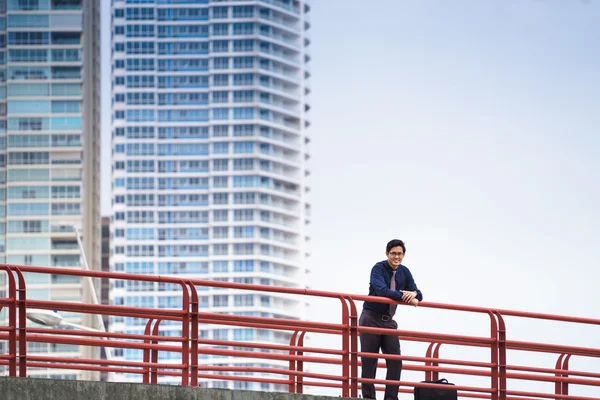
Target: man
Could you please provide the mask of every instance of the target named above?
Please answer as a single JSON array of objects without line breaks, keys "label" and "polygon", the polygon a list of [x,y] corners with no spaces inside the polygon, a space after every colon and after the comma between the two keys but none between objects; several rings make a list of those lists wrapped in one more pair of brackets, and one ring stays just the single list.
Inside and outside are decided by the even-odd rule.
[{"label": "man", "polygon": [[[387,297],[397,301],[402,301],[416,307],[423,297],[421,292],[417,287],[411,273],[408,268],[401,264],[407,250],[402,240],[394,239],[387,244],[386,251],[387,260],[376,263],[372,268],[370,278],[369,296]],[[365,301],[358,325],[378,328],[397,329],[398,325],[392,318],[395,313],[397,304],[390,304]],[[380,349],[385,354],[400,355],[400,343],[397,335],[385,335],[369,333],[360,333],[361,351],[371,353],[379,353]],[[362,378],[375,379],[378,359],[362,357]],[[386,380],[399,381],[402,367],[402,360],[386,360],[387,371]],[[364,399],[376,399],[374,383],[362,383],[362,393]],[[398,391],[399,385],[386,385],[384,400],[398,400]]]}]

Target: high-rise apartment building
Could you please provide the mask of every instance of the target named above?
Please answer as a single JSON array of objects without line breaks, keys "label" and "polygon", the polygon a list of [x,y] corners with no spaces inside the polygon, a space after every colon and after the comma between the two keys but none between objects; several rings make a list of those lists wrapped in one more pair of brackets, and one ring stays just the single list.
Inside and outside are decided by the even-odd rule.
[{"label": "high-rise apartment building", "polygon": [[[77,268],[82,266],[74,227],[82,234],[84,251],[91,269],[100,266],[99,166],[100,150],[99,113],[99,3],[95,0],[0,0],[0,261],[14,264]],[[91,302],[79,279],[62,276],[37,276],[27,275],[27,294],[29,298]],[[92,357],[97,350],[83,347],[29,343],[28,354],[49,353],[53,355]],[[27,375],[52,377],[91,378],[89,374],[79,371],[41,370],[30,368]],[[61,313],[66,320],[91,326],[91,318],[74,313]]]},{"label": "high-rise apartment building", "polygon": [[[309,206],[305,198],[307,169],[306,104],[308,4],[303,0],[112,0],[112,178],[111,265],[112,271],[181,276],[236,282],[295,287],[306,287],[305,244]],[[250,316],[303,318],[306,304],[276,294],[222,290],[200,291],[200,309]],[[181,308],[181,289],[161,284],[137,285],[118,282],[111,289],[111,301],[120,305],[162,308]],[[252,329],[231,329],[224,326],[202,326],[199,334],[205,338],[289,343],[289,334]],[[145,322],[113,316],[110,330],[142,334]],[[228,387],[267,390],[280,389],[272,385],[235,382]],[[131,360],[141,360],[141,351],[116,349],[116,355]],[[182,326],[163,322],[161,329],[178,333]],[[219,362],[208,358],[199,360],[204,365]],[[125,376],[120,379],[140,380],[139,376]],[[173,353],[173,362],[180,362],[180,356]],[[274,361],[264,361],[268,366],[280,365]],[[223,385],[227,382],[214,382],[206,386]]]}]

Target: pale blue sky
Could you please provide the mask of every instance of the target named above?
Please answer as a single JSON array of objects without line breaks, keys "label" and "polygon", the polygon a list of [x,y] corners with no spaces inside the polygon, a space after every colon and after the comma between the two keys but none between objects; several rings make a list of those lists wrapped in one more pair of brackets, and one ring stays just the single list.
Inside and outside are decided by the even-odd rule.
[{"label": "pale blue sky", "polygon": [[[370,266],[384,258],[384,243],[396,237],[407,241],[405,264],[410,268],[427,300],[600,318],[600,257],[597,243],[600,238],[600,134],[600,82],[599,78],[600,5],[598,1],[559,0],[551,1],[532,0],[372,1],[320,0],[312,2],[311,88],[311,194],[313,213],[311,228],[311,288],[367,294]],[[513,339],[600,346],[600,328],[573,329],[561,324],[535,324],[508,318],[508,336]],[[404,308],[399,318],[401,328],[487,335],[487,322],[460,315]],[[316,302],[308,314],[324,320],[338,317],[335,303]],[[555,357],[509,355],[509,361],[553,368]],[[600,371],[600,361],[576,359],[573,366]],[[404,354],[424,355],[424,347],[404,342]],[[513,382],[511,387],[548,389],[548,385],[529,385]],[[444,356],[465,356],[460,350],[446,349]],[[407,372],[402,379],[422,380],[422,376]],[[452,377],[457,383],[473,383],[471,378]],[[594,388],[575,389],[581,395],[594,393]],[[335,343],[318,338],[311,344]]]},{"label": "pale blue sky", "polygon": [[[310,135],[310,200],[313,209],[310,227],[310,288],[366,294],[371,265],[384,258],[385,243],[394,237],[405,240],[408,250],[404,262],[412,271],[427,300],[489,306],[600,318],[599,271],[600,205],[600,83],[599,76],[600,2],[595,0],[410,0],[312,0],[311,24]],[[109,79],[104,86],[104,131],[103,212],[109,212]],[[438,318],[424,309],[406,310],[400,326],[441,330]],[[337,313],[317,301],[308,312],[311,319],[337,319]],[[599,329],[580,334],[580,345],[598,346]],[[510,327],[533,340],[543,340],[531,328],[514,322]],[[545,340],[561,341],[573,331],[552,327]],[[459,333],[471,328],[459,319],[448,324]],[[108,52],[109,30],[105,30],[104,47]]]},{"label": "pale blue sky", "polygon": [[[600,281],[597,241],[600,237],[600,197],[599,80],[600,60],[598,49],[600,10],[599,2],[522,0],[514,1],[379,1],[366,8],[363,1],[313,1],[312,23],[311,72],[311,195],[314,222],[310,225],[312,256],[310,261],[315,277],[336,270],[354,271],[335,289],[366,292],[369,267],[383,256],[384,243],[395,236],[407,241],[406,265],[412,268],[428,300],[472,303],[548,311],[560,307],[563,312],[600,316],[591,303],[600,301],[592,282]],[[556,291],[567,289],[578,301],[578,309],[567,308]],[[530,292],[537,301],[524,304],[521,295]],[[319,283],[331,280],[315,279],[312,287],[326,289]],[[516,296],[504,297],[507,290],[515,291]],[[493,277],[496,285],[484,284]]]}]

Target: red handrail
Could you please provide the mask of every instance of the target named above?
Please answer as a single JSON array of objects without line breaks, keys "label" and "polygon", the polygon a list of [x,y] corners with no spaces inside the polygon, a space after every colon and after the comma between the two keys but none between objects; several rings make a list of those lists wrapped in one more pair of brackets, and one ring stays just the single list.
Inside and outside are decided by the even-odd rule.
[{"label": "red handrail", "polygon": [[[404,365],[405,370],[423,372],[425,381],[437,380],[440,373],[489,378],[489,386],[456,385],[459,396],[497,400],[532,398],[591,400],[599,397],[574,396],[569,394],[570,385],[597,387],[600,394],[600,373],[592,371],[569,371],[569,359],[574,356],[600,359],[600,348],[579,346],[575,343],[554,344],[507,340],[504,316],[599,326],[600,320],[596,319],[429,302],[422,302],[418,307],[481,314],[489,317],[489,336],[479,336],[404,330],[392,330],[358,326],[357,301],[394,302],[387,298],[321,291],[162,276],[0,264],[0,268],[8,275],[6,297],[0,299],[0,308],[8,308],[8,324],[0,327],[0,340],[8,341],[5,354],[0,354],[0,365],[7,366],[9,376],[27,376],[27,368],[44,368],[99,371],[140,375],[144,383],[157,383],[160,376],[180,378],[181,385],[198,385],[200,379],[256,382],[285,385],[291,393],[302,393],[306,386],[340,389],[340,395],[357,397],[362,382],[376,383],[378,391],[388,382],[380,379],[365,379],[358,376],[362,356],[376,356],[381,359],[398,359],[409,362]],[[182,308],[178,310],[105,305],[27,299],[25,273],[64,275],[175,284],[181,288]],[[246,316],[200,311],[197,288],[224,288],[241,291],[325,298],[339,301],[339,322],[327,323],[286,318]],[[135,334],[26,327],[25,310],[29,308],[140,318],[146,322],[144,334]],[[48,355],[27,355],[28,342],[131,349],[143,351],[143,361],[81,359]],[[361,352],[358,347],[359,332],[367,332],[396,335],[401,339],[429,344],[425,357],[414,355],[386,355]],[[199,325],[250,328],[289,335],[289,344],[252,341],[206,339],[199,336]],[[506,364],[506,350],[556,354],[558,358],[555,368]],[[485,348],[489,349],[489,361],[443,358],[439,356],[441,344],[447,345]],[[553,394],[510,389],[508,380],[551,382],[555,384]],[[305,335],[332,335],[340,339],[341,349],[304,346]],[[340,374],[304,372],[306,363],[338,366],[342,369]],[[159,327],[162,320],[180,324],[181,336],[162,336]],[[414,387],[437,387],[432,383],[401,381],[400,392],[411,392]],[[180,362],[164,358],[164,352],[181,354]],[[273,367],[252,367],[257,360],[269,360]],[[238,359],[240,366],[211,365],[228,363],[233,358]],[[251,375],[228,375],[231,373],[246,373]]]}]

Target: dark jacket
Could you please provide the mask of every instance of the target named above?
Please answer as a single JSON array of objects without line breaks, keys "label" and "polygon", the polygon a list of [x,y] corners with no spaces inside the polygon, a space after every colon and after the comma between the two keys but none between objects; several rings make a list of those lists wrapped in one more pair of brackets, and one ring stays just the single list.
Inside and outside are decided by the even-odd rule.
[{"label": "dark jacket", "polygon": [[[395,277],[396,283],[396,290],[390,290],[390,284],[393,271],[386,259],[375,264],[371,270],[369,292],[369,296],[374,296],[387,297],[395,300],[400,301],[403,295],[400,290],[413,291],[417,291],[417,300],[422,301],[423,297],[422,293],[417,287],[410,270],[402,264],[397,268]],[[382,313],[389,313],[389,304],[385,303],[380,303],[365,301],[362,308]]]}]

